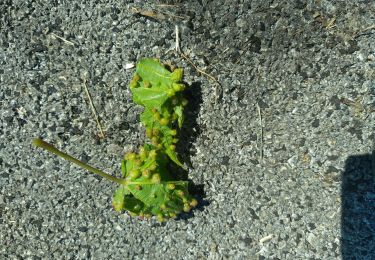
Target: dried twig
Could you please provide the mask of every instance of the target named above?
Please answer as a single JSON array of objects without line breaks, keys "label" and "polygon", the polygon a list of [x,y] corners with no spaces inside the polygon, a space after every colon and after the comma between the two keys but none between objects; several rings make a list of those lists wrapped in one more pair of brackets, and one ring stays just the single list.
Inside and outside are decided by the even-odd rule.
[{"label": "dried twig", "polygon": [[326,23],[326,29],[330,29],[336,26],[335,24],[336,20],[336,17],[334,17],[332,18],[327,20]]},{"label": "dried twig", "polygon": [[142,10],[135,7],[134,7],[130,10],[134,13],[145,17],[152,18],[158,20],[164,20],[168,18],[163,14],[160,12],[151,11],[147,10]]},{"label": "dried twig", "polygon": [[176,52],[179,52],[177,53],[181,52],[180,46],[179,41],[180,43],[179,34],[179,30],[178,25],[175,25],[175,35],[176,39],[175,44],[175,48]]},{"label": "dried twig", "polygon": [[258,115],[261,133],[260,140],[260,161],[262,161],[263,157],[263,140],[264,136],[263,129],[263,122],[261,113],[261,109],[258,103],[257,104]]},{"label": "dried twig", "polygon": [[64,38],[60,36],[55,34],[56,33],[51,33],[50,35],[61,40],[67,44],[73,46],[75,45],[75,43]]},{"label": "dried twig", "polygon": [[260,244],[264,244],[263,243],[268,241],[272,239],[274,236],[275,235],[271,234],[269,235],[268,235],[260,239],[259,242]]},{"label": "dried twig", "polygon": [[160,5],[156,5],[156,7],[166,8],[171,7],[175,7],[175,5],[169,4],[158,4]]},{"label": "dried twig", "polygon": [[369,26],[363,29],[358,32],[354,33],[353,38],[357,38],[364,35],[373,34],[370,31],[374,29],[375,29],[375,25],[370,25],[372,26]]},{"label": "dried twig", "polygon": [[95,108],[90,94],[86,83],[86,79],[84,77],[83,80],[84,84],[83,84],[89,101],[91,109],[92,109],[92,113],[93,113],[97,124],[100,132],[100,136],[98,137],[104,138],[104,132],[102,128],[102,126],[100,122]]},{"label": "dried twig", "polygon": [[181,49],[180,47],[179,30],[177,24],[175,27],[176,40],[175,47],[175,51],[185,59],[197,72],[203,75],[204,75],[215,82],[219,88],[220,89],[216,88],[215,91],[216,96],[215,101],[216,101],[220,98],[222,91],[222,87],[220,83],[216,78],[202,70],[197,67],[184,53]]}]

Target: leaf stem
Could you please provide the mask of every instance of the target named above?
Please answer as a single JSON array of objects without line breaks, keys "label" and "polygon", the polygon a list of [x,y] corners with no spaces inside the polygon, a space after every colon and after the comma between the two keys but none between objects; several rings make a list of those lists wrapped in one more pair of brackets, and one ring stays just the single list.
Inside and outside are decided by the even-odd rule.
[{"label": "leaf stem", "polygon": [[38,138],[33,140],[32,144],[35,146],[42,148],[54,154],[79,166],[84,169],[88,170],[89,172],[94,173],[106,179],[119,184],[124,185],[125,185],[125,181],[126,180],[117,178],[98,169],[90,166],[75,158],[57,149],[57,148],[50,144]]}]

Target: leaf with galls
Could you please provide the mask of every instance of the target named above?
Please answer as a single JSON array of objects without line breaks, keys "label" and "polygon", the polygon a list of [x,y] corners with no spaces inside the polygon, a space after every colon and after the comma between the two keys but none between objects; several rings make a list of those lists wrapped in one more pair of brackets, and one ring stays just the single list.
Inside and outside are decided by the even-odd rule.
[{"label": "leaf with galls", "polygon": [[156,216],[159,221],[163,221],[169,218],[174,218],[182,212],[188,212],[199,203],[188,193],[188,181],[178,180],[176,175],[171,172],[170,162],[183,167],[177,156],[176,147],[178,131],[182,126],[184,119],[183,110],[188,101],[181,95],[186,86],[182,82],[183,69],[177,68],[172,73],[155,59],[142,59],[137,65],[136,72],[129,86],[132,92],[134,102],[145,107],[140,118],[146,129],[146,135],[152,143],[147,143],[140,147],[138,153],[130,152],[125,155],[121,165],[122,178],[117,178],[90,166],[60,151],[51,145],[39,139],[34,139],[33,144],[49,151],[61,157],[109,180],[120,184],[113,197],[112,204],[116,211],[126,210],[133,216],[138,216],[145,218]]}]

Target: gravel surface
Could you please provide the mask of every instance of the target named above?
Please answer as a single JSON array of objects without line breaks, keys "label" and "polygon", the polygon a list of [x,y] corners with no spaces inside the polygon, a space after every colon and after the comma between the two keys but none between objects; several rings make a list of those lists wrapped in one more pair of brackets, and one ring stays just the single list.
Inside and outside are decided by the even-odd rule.
[{"label": "gravel surface", "polygon": [[[3,0],[0,4],[0,101],[1,108],[0,143],[0,259],[375,259],[375,192],[374,175],[375,101],[375,1],[261,1],[203,0],[158,2],[154,1],[61,1]],[[117,186],[31,146],[31,139],[40,137],[92,165],[118,176],[123,152],[134,149],[144,142],[144,131],[139,122],[140,107],[133,103],[127,85],[134,71],[125,67],[143,57],[157,57],[165,62],[185,68],[185,81],[191,88],[186,92],[190,103],[184,131],[181,156],[189,167],[189,177],[197,186],[196,193],[201,205],[191,213],[161,224],[154,220],[143,221],[112,211],[111,197]],[[181,48],[194,64],[216,78],[221,85],[199,73],[175,51],[175,24],[179,27]],[[107,136],[101,140],[83,85],[85,80]]]}]

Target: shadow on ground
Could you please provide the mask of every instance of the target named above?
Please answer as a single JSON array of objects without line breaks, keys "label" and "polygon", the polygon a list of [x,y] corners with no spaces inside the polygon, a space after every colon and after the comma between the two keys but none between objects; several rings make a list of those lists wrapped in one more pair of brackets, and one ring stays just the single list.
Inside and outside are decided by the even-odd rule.
[{"label": "shadow on ground", "polygon": [[[191,157],[195,155],[196,151],[193,145],[196,139],[201,134],[201,130],[197,120],[202,102],[203,102],[201,84],[200,82],[193,82],[190,86],[185,82],[188,87],[184,92],[184,97],[189,101],[184,111],[184,123],[182,128],[179,133],[179,142],[176,148],[178,154],[182,161],[186,163],[191,168],[192,166]],[[185,180],[189,181],[189,193],[198,200],[198,206],[192,211],[188,213],[180,215],[177,219],[188,219],[194,217],[194,212],[197,210],[201,211],[210,203],[204,199],[206,196],[203,184],[194,184],[189,178],[187,172],[179,167],[175,167],[171,170],[178,175],[177,179]]]},{"label": "shadow on ground", "polygon": [[342,259],[346,260],[353,259],[375,259],[375,166],[375,149],[372,154],[368,154],[356,156],[351,156],[346,160],[345,169],[342,175],[342,192],[341,196],[342,200],[341,232],[341,243]]},{"label": "shadow on ground", "polygon": [[182,128],[179,134],[180,139],[179,144],[177,148],[178,153],[181,157],[182,161],[186,162],[192,168],[191,158],[196,154],[195,148],[193,146],[197,137],[201,134],[201,130],[197,122],[198,115],[199,115],[201,105],[203,101],[202,98],[202,91],[200,82],[194,82],[184,91],[184,95],[188,102],[184,112],[184,123]]}]

